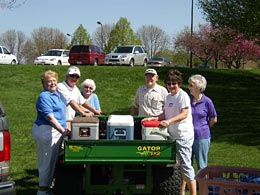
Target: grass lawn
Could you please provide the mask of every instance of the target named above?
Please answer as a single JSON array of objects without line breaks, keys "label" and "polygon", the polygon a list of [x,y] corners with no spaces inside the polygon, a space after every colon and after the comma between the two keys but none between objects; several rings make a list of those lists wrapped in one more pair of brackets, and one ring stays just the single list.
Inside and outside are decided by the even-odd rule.
[{"label": "grass lawn", "polygon": [[[259,158],[260,160],[260,115],[260,100],[259,96],[260,82],[260,70],[208,70],[200,69],[178,68],[184,75],[184,80],[183,89],[187,91],[187,80],[190,75],[198,73],[204,75],[208,81],[208,85],[205,93],[214,101],[218,116],[218,122],[212,130],[212,142],[209,155],[209,165],[216,165],[252,167],[260,168]],[[35,103],[38,95],[42,88],[40,80],[40,74],[44,71],[50,69],[59,72],[59,82],[65,79],[65,76],[68,66],[61,67],[55,66],[17,65],[0,65],[0,98],[5,108],[9,120],[12,142],[11,167],[10,179],[15,180],[18,195],[32,195],[36,193],[37,183],[37,171],[35,145],[31,133],[31,128],[36,116]],[[102,111],[108,114],[128,114],[133,99],[138,86],[144,84],[144,74],[145,67],[133,67],[99,66],[95,67],[91,66],[80,66],[82,76],[80,82],[87,78],[95,79],[97,87],[96,92],[100,99]],[[156,68],[160,76],[159,84],[163,84],[163,78],[169,68]]]}]

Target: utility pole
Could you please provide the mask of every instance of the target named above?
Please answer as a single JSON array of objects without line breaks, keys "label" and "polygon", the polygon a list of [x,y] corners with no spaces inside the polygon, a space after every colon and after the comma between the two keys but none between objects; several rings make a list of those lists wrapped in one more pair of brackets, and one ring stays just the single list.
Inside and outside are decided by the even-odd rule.
[{"label": "utility pole", "polygon": [[191,45],[190,54],[190,61],[189,59],[190,64],[190,68],[192,68],[193,64],[193,59],[192,46],[193,42],[192,44],[193,38],[193,3],[194,5],[193,1],[195,0],[192,0],[191,3],[191,22],[190,26],[191,24],[190,28],[191,26],[190,33],[190,41]]},{"label": "utility pole", "polygon": [[71,39],[69,46],[69,48],[72,47],[72,40],[73,36],[71,34],[67,33],[66,35],[70,37]]},{"label": "utility pole", "polygon": [[103,50],[104,46],[104,41],[103,28],[103,24],[99,21],[97,21],[97,24],[101,26],[101,45],[102,45],[101,49]]}]

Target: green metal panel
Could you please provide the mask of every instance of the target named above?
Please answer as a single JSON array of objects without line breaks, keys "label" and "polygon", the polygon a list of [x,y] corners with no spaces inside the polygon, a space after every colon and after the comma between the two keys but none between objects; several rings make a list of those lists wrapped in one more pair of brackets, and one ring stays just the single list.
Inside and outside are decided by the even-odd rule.
[{"label": "green metal panel", "polygon": [[[111,164],[107,165],[109,168],[109,172],[106,168],[105,164],[97,165],[97,169],[90,168],[94,165],[88,164],[86,166],[86,195],[92,195],[97,194],[108,195],[117,194],[114,192],[119,191],[124,193],[121,193],[125,195],[140,194],[151,194],[153,180],[152,171],[152,165],[150,164],[137,167],[126,164]],[[92,178],[98,174],[97,179]]]},{"label": "green metal panel", "polygon": [[176,143],[172,141],[138,140],[81,140],[65,140],[65,163],[122,163],[176,163]]}]

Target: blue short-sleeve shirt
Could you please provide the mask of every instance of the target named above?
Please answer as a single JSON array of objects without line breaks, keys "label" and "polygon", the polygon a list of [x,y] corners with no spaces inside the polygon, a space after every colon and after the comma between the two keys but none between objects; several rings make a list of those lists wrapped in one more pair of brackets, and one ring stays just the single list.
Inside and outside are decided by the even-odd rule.
[{"label": "blue short-sleeve shirt", "polygon": [[57,91],[53,93],[45,89],[40,93],[36,103],[37,117],[35,123],[35,124],[40,125],[50,125],[50,123],[46,118],[48,115],[53,114],[54,116],[61,125],[65,128],[66,126],[66,108],[64,103],[61,99],[60,95]]}]

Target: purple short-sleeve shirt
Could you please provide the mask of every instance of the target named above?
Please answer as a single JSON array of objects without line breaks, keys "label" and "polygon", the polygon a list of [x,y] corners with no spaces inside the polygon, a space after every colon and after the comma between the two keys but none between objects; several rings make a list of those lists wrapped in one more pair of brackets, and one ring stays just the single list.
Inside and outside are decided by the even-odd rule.
[{"label": "purple short-sleeve shirt", "polygon": [[192,114],[194,129],[194,138],[197,139],[205,139],[210,138],[211,135],[210,132],[209,120],[212,118],[216,117],[217,115],[214,105],[211,99],[205,95],[203,94],[202,98],[195,104],[192,100],[192,96],[191,98],[191,102]]}]

